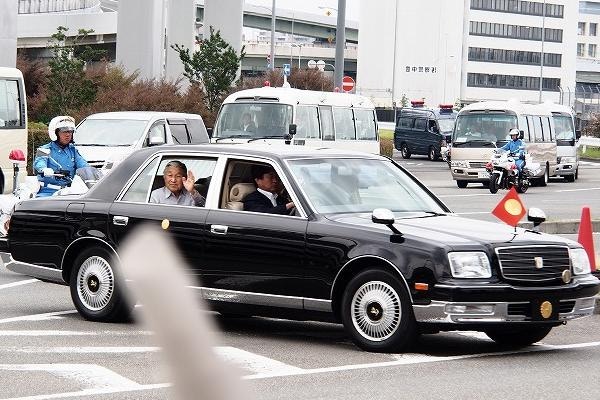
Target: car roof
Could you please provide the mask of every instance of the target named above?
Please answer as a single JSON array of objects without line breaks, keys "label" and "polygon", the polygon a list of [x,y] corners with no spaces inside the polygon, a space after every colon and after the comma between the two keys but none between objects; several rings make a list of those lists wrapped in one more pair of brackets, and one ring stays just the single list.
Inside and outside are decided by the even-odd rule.
[{"label": "car roof", "polygon": [[117,112],[108,112],[92,114],[86,117],[86,119],[103,119],[126,120],[149,120],[155,118],[178,118],[201,119],[201,116],[197,114],[182,113],[174,112],[148,111],[121,111]]},{"label": "car roof", "polygon": [[283,104],[322,105],[345,106],[360,108],[375,108],[372,102],[368,97],[360,95],[338,92],[314,91],[294,88],[272,87],[261,87],[238,91],[233,93],[226,98],[223,104],[227,104],[239,102],[278,102]]}]

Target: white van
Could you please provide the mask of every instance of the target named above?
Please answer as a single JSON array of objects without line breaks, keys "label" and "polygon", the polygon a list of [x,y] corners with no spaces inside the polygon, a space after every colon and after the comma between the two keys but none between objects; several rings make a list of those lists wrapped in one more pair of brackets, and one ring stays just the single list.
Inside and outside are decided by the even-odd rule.
[{"label": "white van", "polygon": [[552,113],[555,129],[555,136],[557,147],[557,164],[553,174],[554,176],[563,177],[566,182],[574,182],[578,177],[579,156],[577,149],[577,141],[581,135],[580,131],[576,131],[574,122],[575,116],[572,108],[567,106],[549,102],[546,102],[542,104]]},{"label": "white van", "polygon": [[74,137],[75,144],[80,153],[89,164],[107,171],[134,151],[144,147],[166,144],[195,144],[210,143],[207,131],[201,116],[196,114],[168,112],[136,111],[123,111],[92,114],[80,122],[76,130]]},{"label": "white van", "polygon": [[239,91],[228,96],[223,103],[219,112],[211,138],[212,143],[235,143],[261,141],[265,143],[282,142],[313,147],[325,147],[359,151],[380,154],[380,148],[376,114],[374,105],[367,97],[351,94],[315,91],[277,87],[263,87]]},{"label": "white van", "polygon": [[489,181],[489,174],[485,168],[486,163],[490,161],[493,149],[503,146],[510,139],[509,132],[511,128],[518,128],[521,133],[521,139],[525,142],[526,150],[532,157],[533,162],[540,164],[540,175],[535,177],[534,182],[541,186],[546,186],[550,175],[555,172],[557,160],[557,148],[555,137],[554,121],[550,112],[545,106],[525,104],[515,100],[508,101],[493,101],[474,103],[464,107],[458,114],[452,137],[451,164],[451,173],[459,188],[465,188],[469,182],[482,182],[485,186]]}]

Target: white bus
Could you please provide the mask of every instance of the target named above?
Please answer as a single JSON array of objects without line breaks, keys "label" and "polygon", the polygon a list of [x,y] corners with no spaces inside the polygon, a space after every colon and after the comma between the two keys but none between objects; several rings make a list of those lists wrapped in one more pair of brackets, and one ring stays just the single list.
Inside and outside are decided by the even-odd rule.
[{"label": "white bus", "polygon": [[211,143],[234,143],[260,141],[268,143],[273,142],[280,143],[286,139],[293,145],[303,145],[313,147],[325,147],[359,151],[380,154],[380,148],[377,121],[374,105],[367,97],[351,94],[315,91],[276,87],[264,87],[239,91],[228,96],[221,107],[212,134]]},{"label": "white bus", "polygon": [[[0,193],[10,193],[13,189],[13,163],[9,158],[10,150],[21,150],[26,156],[27,148],[27,116],[26,97],[22,73],[18,69],[14,68],[0,67]],[[23,179],[26,174],[25,168],[20,168],[20,179]]]},{"label": "white bus", "polygon": [[553,175],[556,176],[562,176],[566,182],[574,182],[578,177],[579,156],[577,149],[577,141],[580,136],[580,132],[575,130],[575,117],[573,109],[567,106],[549,102],[542,104],[549,109],[553,117],[555,129],[555,137],[557,145],[557,165]]},{"label": "white bus", "polygon": [[485,164],[491,160],[493,148],[504,146],[510,138],[509,131],[513,128],[518,128],[521,132],[521,138],[525,142],[526,150],[531,156],[533,161],[540,164],[540,174],[532,180],[539,185],[546,186],[550,175],[555,173],[557,159],[557,148],[555,138],[554,121],[551,113],[545,106],[525,104],[513,100],[509,101],[494,101],[474,103],[464,107],[458,114],[452,137],[451,162],[451,173],[459,188],[465,188],[469,182],[480,182],[486,184],[489,180],[489,175],[485,169]]}]

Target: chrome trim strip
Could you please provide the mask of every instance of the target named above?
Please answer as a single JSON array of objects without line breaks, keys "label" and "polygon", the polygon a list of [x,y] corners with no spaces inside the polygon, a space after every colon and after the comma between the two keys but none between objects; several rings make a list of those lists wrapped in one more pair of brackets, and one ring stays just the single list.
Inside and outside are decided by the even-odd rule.
[{"label": "chrome trim strip", "polygon": [[294,309],[327,312],[331,312],[331,301],[329,300],[291,296],[269,294],[239,291],[193,286],[189,286],[188,288],[200,290],[202,296],[205,300],[265,306],[287,308]]},{"label": "chrome trim strip", "polygon": [[13,272],[41,279],[50,281],[61,284],[66,284],[62,277],[62,270],[39,266],[27,263],[14,261],[11,256],[10,262],[5,264],[5,268]]},{"label": "chrome trim strip", "polygon": [[[433,301],[428,305],[413,305],[413,310],[416,321],[423,323],[449,323],[453,324],[470,323],[497,323],[526,322],[531,321],[530,318],[523,315],[508,315],[508,309],[509,305],[523,304],[523,301],[507,302],[455,302]],[[564,299],[559,302],[571,301],[576,300],[572,312],[566,313],[560,313],[556,322],[561,322],[592,315],[594,311],[595,297],[586,297],[588,298],[570,299]],[[483,313],[479,314],[473,313],[450,313],[446,311],[446,307],[451,306],[478,306],[481,305],[495,305],[493,313]]]},{"label": "chrome trim strip", "polygon": [[411,292],[407,282],[401,272],[399,268],[394,264],[388,260],[380,256],[374,255],[360,255],[362,256],[355,257],[347,261],[338,272],[335,277],[332,284],[332,288],[330,292],[330,298],[333,299],[333,292],[335,288],[336,282],[339,276],[344,269],[350,263],[358,259],[368,257],[372,258],[376,258],[384,261],[393,267],[398,273],[401,279],[404,284],[411,302],[413,303]]}]

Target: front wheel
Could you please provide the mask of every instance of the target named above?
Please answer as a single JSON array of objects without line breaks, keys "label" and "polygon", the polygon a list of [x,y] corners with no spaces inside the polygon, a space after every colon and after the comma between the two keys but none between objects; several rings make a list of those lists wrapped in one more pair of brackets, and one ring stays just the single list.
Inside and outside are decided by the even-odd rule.
[{"label": "front wheel", "polygon": [[575,175],[565,175],[564,178],[565,181],[568,182],[574,182],[575,180]]},{"label": "front wheel", "polygon": [[458,188],[466,188],[468,184],[468,182],[464,180],[458,180],[456,181]]},{"label": "front wheel", "polygon": [[432,146],[430,146],[428,153],[428,159],[431,161],[436,161],[438,158],[437,154],[434,147]]},{"label": "front wheel", "polygon": [[389,272],[377,269],[372,269],[361,272],[351,280],[345,290],[342,300],[341,308],[343,325],[355,343],[361,348],[367,351],[380,352],[400,352],[409,348],[416,338],[417,334],[417,328],[410,299],[405,288],[396,276]]},{"label": "front wheel", "polygon": [[401,147],[400,149],[402,158],[407,159],[408,159],[411,157],[411,153],[406,143],[402,143]]},{"label": "front wheel", "polygon": [[550,166],[546,165],[543,177],[539,178],[538,182],[539,186],[546,187],[549,181],[549,167]]},{"label": "front wheel", "polygon": [[488,187],[491,193],[493,194],[497,193],[499,188],[498,185],[498,178],[497,174],[492,173],[490,176],[489,181]]},{"label": "front wheel", "polygon": [[549,334],[552,328],[551,326],[538,326],[536,327],[512,328],[513,329],[505,328],[492,329],[485,331],[485,332],[488,337],[500,345],[519,347],[528,346],[541,340]]},{"label": "front wheel", "polygon": [[111,263],[113,259],[113,254],[102,247],[91,247],[82,251],[76,259],[71,272],[70,281],[70,291],[73,302],[79,313],[87,320],[107,322],[124,320],[128,318],[130,309],[127,305],[121,293],[121,288],[116,276],[114,267]]},{"label": "front wheel", "polygon": [[519,193],[524,193],[528,190],[529,184],[528,180],[526,179],[520,179],[520,177],[517,181],[516,191]]}]

